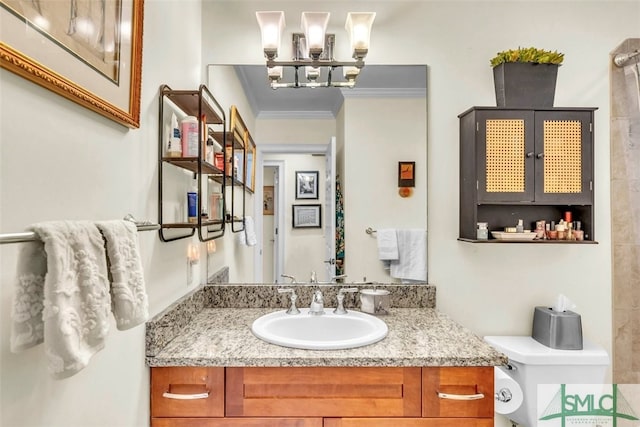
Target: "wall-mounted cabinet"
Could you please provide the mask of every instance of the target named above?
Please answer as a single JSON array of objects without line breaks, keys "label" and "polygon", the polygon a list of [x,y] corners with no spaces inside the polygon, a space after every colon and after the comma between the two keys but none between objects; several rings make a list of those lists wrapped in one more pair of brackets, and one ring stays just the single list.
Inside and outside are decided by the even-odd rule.
[{"label": "wall-mounted cabinet", "polygon": [[504,231],[505,227],[514,227],[521,218],[525,229],[535,229],[536,221],[541,220],[558,222],[567,211],[572,213],[572,219],[579,222],[584,235],[584,241],[566,240],[532,240],[536,243],[594,243],[593,200],[593,119],[595,108],[554,108],[544,109],[473,107],[460,114],[460,240],[476,242],[496,242],[489,232],[489,240],[477,240],[477,223],[488,222],[490,231]]},{"label": "wall-mounted cabinet", "polygon": [[[211,240],[224,236],[226,204],[224,195],[226,188],[226,164],[215,160],[223,156],[226,139],[226,117],[223,110],[204,84],[196,90],[174,90],[164,84],[160,88],[159,104],[158,183],[158,221],[161,227],[159,232],[161,240],[165,242],[190,237],[197,233],[200,242]],[[192,173],[196,186],[194,190],[196,208],[195,215],[189,216],[183,206],[187,204],[187,194],[191,188],[186,187],[179,193],[185,195],[183,200],[167,199],[166,189],[171,184],[168,180],[169,171],[165,168],[177,168]],[[180,141],[181,147],[176,150],[179,133],[174,134],[174,124],[182,122],[187,117],[195,117],[192,136],[195,140],[197,133],[197,148],[193,144],[191,150],[186,149],[181,136]],[[170,149],[170,143],[175,145]]]}]

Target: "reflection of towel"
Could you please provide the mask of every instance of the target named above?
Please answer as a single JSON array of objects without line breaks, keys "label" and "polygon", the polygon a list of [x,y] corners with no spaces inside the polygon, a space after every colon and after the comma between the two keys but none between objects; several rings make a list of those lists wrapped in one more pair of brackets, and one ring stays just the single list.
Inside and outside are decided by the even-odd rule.
[{"label": "reflection of towel", "polygon": [[427,259],[426,254],[427,246],[426,231],[423,229],[411,229],[403,230],[399,229],[396,232],[398,247],[399,259],[390,261],[390,273],[392,277],[408,281],[426,281],[427,277]]},{"label": "reflection of towel", "polygon": [[137,227],[133,222],[124,220],[115,220],[113,221],[102,221],[95,224],[102,233],[106,243],[111,284],[110,290],[111,298],[111,308],[119,330],[125,330],[136,326],[146,321],[148,314],[148,303],[143,274],[143,270],[139,252]]},{"label": "reflection of towel", "polygon": [[25,243],[19,255],[16,287],[12,316],[11,351],[20,351],[44,342],[50,373],[56,378],[63,378],[73,375],[85,367],[93,355],[102,349],[109,326],[108,316],[110,305],[109,286],[107,278],[107,268],[102,236],[93,223],[84,221],[80,222],[59,221],[34,224],[31,228],[43,241]]},{"label": "reflection of towel", "polygon": [[384,261],[393,260],[397,260],[399,255],[398,252],[398,246],[396,234],[396,229],[381,229],[376,232],[377,239],[378,255],[380,260]]},{"label": "reflection of towel", "polygon": [[253,218],[249,216],[245,216],[244,221],[244,230],[238,233],[238,239],[240,244],[249,246],[253,246],[257,244],[257,240],[255,230],[255,226]]}]

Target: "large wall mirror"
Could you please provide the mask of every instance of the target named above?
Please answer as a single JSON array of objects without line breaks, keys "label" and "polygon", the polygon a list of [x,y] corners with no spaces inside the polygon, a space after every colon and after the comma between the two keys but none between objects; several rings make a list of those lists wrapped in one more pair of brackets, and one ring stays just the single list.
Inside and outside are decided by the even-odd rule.
[{"label": "large wall mirror", "polygon": [[[256,65],[210,65],[208,69],[208,85],[213,93],[226,91],[227,104],[245,103],[243,113],[257,146],[256,185],[252,214],[259,234],[256,250],[256,281],[286,283],[293,279],[302,283],[309,282],[313,271],[320,282],[331,281],[335,276],[346,275],[345,282],[395,282],[378,257],[376,234],[367,234],[366,229],[419,228],[427,230],[427,70],[426,65],[365,65],[354,89],[325,88],[273,89],[269,87],[266,67]],[[415,187],[409,197],[400,196],[398,185],[398,162],[415,162]]]}]

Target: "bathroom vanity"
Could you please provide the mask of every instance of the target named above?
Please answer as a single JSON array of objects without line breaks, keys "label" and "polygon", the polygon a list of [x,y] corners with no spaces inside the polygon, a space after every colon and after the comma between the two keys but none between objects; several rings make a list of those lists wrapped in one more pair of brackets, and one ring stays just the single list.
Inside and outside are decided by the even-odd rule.
[{"label": "bathroom vanity", "polygon": [[[151,368],[151,427],[182,426],[186,427],[251,426],[352,427],[493,426],[494,366],[505,364],[508,359],[475,335],[435,309],[435,288],[426,286],[391,290],[393,305],[389,315],[383,317],[389,328],[388,337],[372,345],[344,350],[304,350],[281,347],[261,341],[251,333],[251,323],[264,314],[287,307],[285,297],[274,307],[247,307],[258,301],[272,305],[274,300],[264,302],[276,287],[258,287],[252,290],[220,286],[205,287],[182,300],[147,324],[147,363]],[[252,295],[236,304],[241,307],[227,307],[238,292],[247,292]],[[411,306],[410,301],[417,301],[422,307]]]}]

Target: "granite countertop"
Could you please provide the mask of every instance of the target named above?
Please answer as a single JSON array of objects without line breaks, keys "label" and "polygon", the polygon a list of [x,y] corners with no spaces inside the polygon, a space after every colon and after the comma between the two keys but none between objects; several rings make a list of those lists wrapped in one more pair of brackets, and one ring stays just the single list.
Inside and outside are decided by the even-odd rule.
[{"label": "granite countertop", "polygon": [[433,308],[392,308],[389,315],[380,317],[387,323],[389,330],[387,337],[375,344],[347,350],[304,350],[287,348],[265,342],[255,337],[250,330],[253,321],[264,314],[278,310],[273,308],[210,308],[204,307],[196,313],[169,342],[149,352],[150,337],[147,338],[147,365],[152,367],[169,366],[376,366],[494,366],[506,364],[507,358],[468,330]]}]

